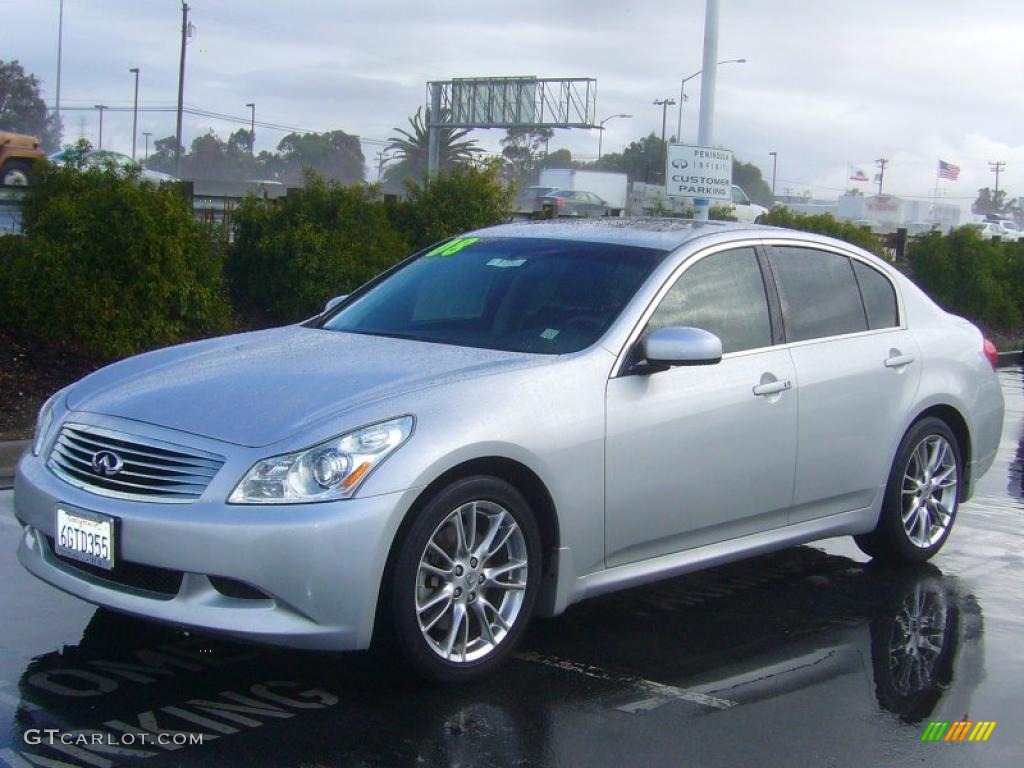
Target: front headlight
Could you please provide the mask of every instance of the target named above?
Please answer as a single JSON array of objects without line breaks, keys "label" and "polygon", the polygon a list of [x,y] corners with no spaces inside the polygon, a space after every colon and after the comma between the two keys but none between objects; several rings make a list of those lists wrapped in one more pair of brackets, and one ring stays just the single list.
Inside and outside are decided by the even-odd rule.
[{"label": "front headlight", "polygon": [[52,395],[44,404],[38,414],[36,422],[32,448],[32,452],[34,456],[39,456],[48,433],[53,421],[53,415],[54,407],[66,393],[69,388],[64,388]]},{"label": "front headlight", "polygon": [[229,504],[268,504],[329,501],[351,497],[367,476],[411,435],[414,423],[413,416],[404,416],[361,428],[301,451],[267,458],[256,463],[240,481],[228,499]]}]

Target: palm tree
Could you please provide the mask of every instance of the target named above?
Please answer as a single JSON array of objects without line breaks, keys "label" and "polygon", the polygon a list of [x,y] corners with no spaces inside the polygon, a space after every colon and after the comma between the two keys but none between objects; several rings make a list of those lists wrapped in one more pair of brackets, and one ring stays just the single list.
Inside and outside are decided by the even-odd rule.
[{"label": "palm tree", "polygon": [[[426,124],[430,118],[430,113],[428,108],[425,119],[422,106],[409,120],[411,131],[395,128],[399,136],[390,137],[389,142],[384,151],[395,153],[385,162],[389,165],[384,175],[387,181],[396,182],[408,177],[420,179],[426,175],[428,167],[429,141],[429,130]],[[482,149],[477,146],[476,140],[463,140],[471,132],[465,129],[441,128],[439,132],[439,168],[443,169],[457,163],[471,162]]]}]

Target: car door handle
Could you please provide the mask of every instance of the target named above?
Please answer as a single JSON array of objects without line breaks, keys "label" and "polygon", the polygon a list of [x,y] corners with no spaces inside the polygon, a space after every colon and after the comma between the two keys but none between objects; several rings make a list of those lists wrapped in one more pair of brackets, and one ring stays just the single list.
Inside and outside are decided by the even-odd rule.
[{"label": "car door handle", "polygon": [[788,390],[792,388],[792,382],[789,380],[776,380],[754,386],[752,390],[755,396],[767,396],[779,393]]},{"label": "car door handle", "polygon": [[915,358],[911,355],[903,354],[892,356],[884,360],[884,366],[888,368],[899,368],[907,365],[913,362]]}]

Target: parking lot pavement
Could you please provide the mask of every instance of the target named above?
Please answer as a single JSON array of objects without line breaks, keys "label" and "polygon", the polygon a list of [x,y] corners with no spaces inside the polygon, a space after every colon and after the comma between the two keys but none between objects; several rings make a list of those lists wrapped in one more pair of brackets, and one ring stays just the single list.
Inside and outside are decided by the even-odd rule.
[{"label": "parking lot pavement", "polygon": [[[391,664],[367,654],[337,655],[250,648],[100,611],[36,581],[20,568],[13,553],[21,531],[11,516],[11,492],[0,492],[0,720],[0,766],[113,766],[523,765],[852,766],[896,765],[1017,766],[1024,760],[1020,699],[1024,676],[1019,644],[1024,625],[1020,575],[1024,548],[1024,392],[1020,368],[1000,372],[1008,405],[999,460],[962,510],[950,542],[930,566],[896,571],[873,566],[845,539],[799,548],[579,604],[557,619],[535,622],[517,659],[492,680],[466,687],[436,688],[412,682]],[[958,743],[921,741],[929,722],[996,721],[988,741]],[[149,744],[114,742],[110,734],[150,733]],[[80,734],[50,747],[44,728]]]}]

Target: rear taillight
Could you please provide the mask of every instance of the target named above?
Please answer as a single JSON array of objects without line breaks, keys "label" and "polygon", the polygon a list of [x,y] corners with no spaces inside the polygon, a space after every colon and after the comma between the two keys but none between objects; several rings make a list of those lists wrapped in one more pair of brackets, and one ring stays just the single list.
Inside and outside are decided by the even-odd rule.
[{"label": "rear taillight", "polygon": [[990,340],[986,338],[983,344],[983,351],[994,371],[998,366],[998,352],[996,347]]}]

